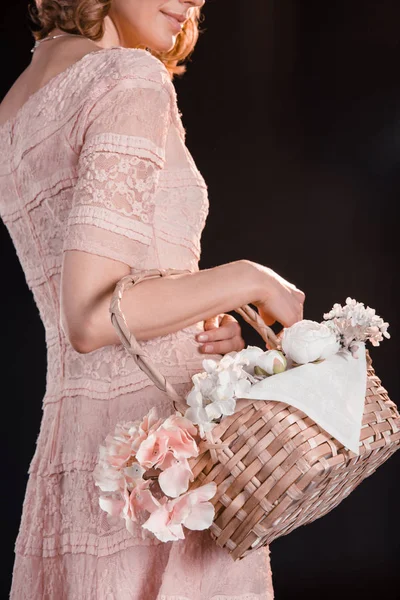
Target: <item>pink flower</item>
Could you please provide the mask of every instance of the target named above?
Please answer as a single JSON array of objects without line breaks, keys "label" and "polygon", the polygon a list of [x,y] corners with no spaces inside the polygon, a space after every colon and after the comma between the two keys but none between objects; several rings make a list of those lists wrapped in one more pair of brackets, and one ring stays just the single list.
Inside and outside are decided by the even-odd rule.
[{"label": "pink flower", "polygon": [[111,467],[106,459],[102,458],[94,468],[93,475],[95,481],[95,485],[105,492],[116,492],[123,489],[124,485],[124,475],[122,470]]},{"label": "pink flower", "polygon": [[[153,406],[148,414],[144,417],[142,421],[138,426],[136,431],[133,427],[130,431],[132,438],[132,450],[136,453],[142,442],[147,438],[149,434],[156,430],[162,423],[162,419],[157,419],[157,414],[156,410]],[[135,421],[134,425],[137,423]]]},{"label": "pink flower", "polygon": [[180,539],[184,539],[184,534],[182,526],[192,530],[203,530],[210,527],[214,519],[215,511],[213,504],[207,501],[215,495],[217,487],[215,482],[211,482],[186,493],[179,497],[159,505],[157,509],[153,511],[142,527],[150,531],[162,542],[173,541]]},{"label": "pink flower", "polygon": [[133,523],[139,523],[143,516],[143,511],[152,512],[158,508],[159,503],[153,496],[149,489],[150,481],[140,480],[130,494],[126,486],[124,492],[124,504],[121,515],[125,520],[127,530],[132,534],[134,533]]},{"label": "pink flower", "polygon": [[160,506],[151,514],[149,518],[142,526],[143,528],[148,530],[154,534],[161,542],[176,541],[185,537],[181,523],[176,524],[171,521],[171,515],[166,504]]},{"label": "pink flower", "polygon": [[99,505],[101,509],[109,514],[110,516],[115,517],[120,516],[124,506],[124,501],[121,497],[121,494],[116,495],[115,493],[111,495],[100,495],[99,500]]},{"label": "pink flower", "polygon": [[173,513],[172,518],[173,522],[179,522],[189,529],[194,530],[203,530],[211,526],[215,513],[214,506],[208,501],[216,494],[217,486],[215,482],[211,482],[186,493],[174,500],[168,501],[173,507]]},{"label": "pink flower", "polygon": [[112,517],[122,517],[125,521],[127,530],[132,534],[134,533],[133,523],[138,523],[148,516],[143,517],[143,512],[154,512],[159,506],[159,502],[153,496],[150,490],[148,489],[151,482],[141,479],[136,481],[135,487],[130,491],[125,481],[124,489],[117,495],[116,494],[108,495],[101,495],[99,498],[99,506]]},{"label": "pink flower", "polygon": [[[157,418],[155,409],[151,409],[141,422],[137,421],[117,425],[113,435],[108,435],[104,446],[100,446],[100,460],[94,471],[95,482],[106,494],[100,496],[99,501],[100,507],[111,516],[124,518],[128,532],[134,533],[134,523],[149,523],[152,513],[158,513],[154,519],[156,525],[161,518],[161,535],[166,539],[183,539],[182,523],[197,524],[198,528],[204,528],[204,524],[214,513],[214,507],[206,501],[206,497],[196,490],[185,496],[180,495],[188,489],[189,481],[193,481],[194,477],[187,459],[198,455],[199,451],[194,436],[198,434],[196,426],[189,420],[178,413],[169,417],[164,421]],[[159,501],[152,494],[149,488],[151,481],[142,479],[146,470],[153,467],[162,471],[158,479],[160,489],[165,494],[180,501],[175,509],[165,496]],[[206,490],[210,494],[210,487],[203,486]],[[215,483],[213,489],[215,495]]]},{"label": "pink flower", "polygon": [[105,459],[111,467],[120,468],[124,466],[129,460],[131,456],[131,439],[128,428],[128,424],[117,424],[115,430],[114,434],[108,434],[105,440],[105,446],[100,446],[100,457]]},{"label": "pink flower", "polygon": [[112,491],[123,490],[125,478],[132,476],[131,468],[135,460],[136,450],[152,431],[157,429],[162,422],[162,419],[157,419],[156,409],[152,408],[142,421],[120,423],[116,425],[114,433],[107,435],[104,446],[100,446],[99,455],[99,462],[96,466],[93,474],[95,478],[95,483],[103,491],[110,492]]},{"label": "pink flower", "polygon": [[187,460],[184,458],[174,464],[163,471],[158,477],[158,484],[165,495],[175,498],[177,497],[188,489],[189,481],[194,481],[194,476]]},{"label": "pink flower", "polygon": [[112,466],[117,468],[121,468],[125,466],[135,454],[141,443],[148,437],[149,433],[156,429],[162,423],[162,419],[157,419],[157,413],[155,408],[153,407],[142,421],[126,422],[121,424],[117,424],[115,430],[114,434],[110,434],[106,437],[104,454],[107,458],[108,463]]},{"label": "pink flower", "polygon": [[141,442],[136,454],[137,461],[144,467],[149,468],[153,467],[165,470],[175,465],[177,461],[197,456],[198,454],[198,448],[196,443],[192,436],[197,434],[197,429],[191,421],[181,416],[173,415],[165,420],[157,429],[148,435],[147,439]]},{"label": "pink flower", "polygon": [[197,429],[193,423],[189,420],[182,416],[179,413],[174,415],[169,416],[164,422],[162,426],[166,429],[177,427],[186,432],[189,436],[193,436],[197,435]]}]

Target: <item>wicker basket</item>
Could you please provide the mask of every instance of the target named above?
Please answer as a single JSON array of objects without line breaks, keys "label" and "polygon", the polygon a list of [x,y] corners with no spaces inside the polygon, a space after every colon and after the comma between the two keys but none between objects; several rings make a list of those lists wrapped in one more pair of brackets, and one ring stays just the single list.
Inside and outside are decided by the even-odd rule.
[{"label": "wicker basket", "polygon": [[[217,493],[211,500],[215,508],[215,517],[210,529],[212,536],[218,545],[226,548],[234,560],[242,559],[253,551],[292,531],[325,515],[335,507],[395,452],[400,446],[400,414],[375,373],[367,352],[368,373],[365,405],[362,422],[359,456],[347,449],[300,410],[283,402],[242,399],[237,401],[235,414],[224,417],[199,445],[200,455],[188,461],[196,478],[189,490],[214,480],[217,485]],[[183,413],[187,406],[148,358],[128,328],[120,307],[123,292],[143,279],[183,273],[175,270],[153,270],[136,276],[128,275],[121,279],[116,286],[110,306],[111,320],[122,342],[144,372],[152,379],[156,386],[166,392],[172,400],[176,409]],[[237,310],[260,334],[270,347],[278,345],[276,336],[248,305]]]}]

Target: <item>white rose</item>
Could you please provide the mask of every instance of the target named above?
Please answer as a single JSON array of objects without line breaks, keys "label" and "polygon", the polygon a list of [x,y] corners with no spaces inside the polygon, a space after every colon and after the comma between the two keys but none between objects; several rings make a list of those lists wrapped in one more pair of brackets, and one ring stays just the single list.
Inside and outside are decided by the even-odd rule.
[{"label": "white rose", "polygon": [[269,350],[271,351],[263,352],[258,358],[257,356],[256,365],[265,371],[269,375],[280,373],[286,370],[287,362],[285,356],[280,352],[276,350]]},{"label": "white rose", "polygon": [[282,349],[285,354],[298,364],[304,364],[321,359],[325,359],[334,354],[339,350],[340,344],[334,331],[324,323],[319,323],[305,319],[296,323],[291,327],[284,330],[282,338]]}]

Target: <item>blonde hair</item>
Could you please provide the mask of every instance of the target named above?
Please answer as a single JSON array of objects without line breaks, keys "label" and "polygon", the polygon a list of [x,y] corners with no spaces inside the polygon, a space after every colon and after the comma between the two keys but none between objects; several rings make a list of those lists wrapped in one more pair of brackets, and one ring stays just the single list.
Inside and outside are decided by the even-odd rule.
[{"label": "blonde hair", "polygon": [[[104,20],[110,9],[112,0],[34,0],[34,4],[30,6],[29,10],[31,18],[36,27],[33,33],[35,40],[40,40],[48,36],[53,29],[57,28],[67,33],[80,34],[94,41],[100,40],[104,33]],[[186,72],[186,64],[177,65],[190,58],[201,32],[199,26],[203,16],[200,8],[194,8],[191,17],[186,21],[182,30],[177,36],[175,46],[168,53],[159,53],[155,51],[151,51],[153,55],[163,62],[167,69],[172,80],[176,75],[181,76]]]}]

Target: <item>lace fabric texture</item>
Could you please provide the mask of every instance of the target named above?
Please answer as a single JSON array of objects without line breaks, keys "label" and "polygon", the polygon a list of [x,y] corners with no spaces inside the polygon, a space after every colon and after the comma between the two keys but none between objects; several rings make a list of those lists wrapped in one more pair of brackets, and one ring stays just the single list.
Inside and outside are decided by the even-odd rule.
[{"label": "lace fabric texture", "polygon": [[165,163],[165,147],[170,115],[170,98],[166,88],[158,84],[154,87],[138,87],[142,82],[123,80],[108,92],[98,101],[88,124],[77,167],[78,180],[73,193],[71,210],[68,217],[67,230],[63,250],[80,250],[91,252],[127,263],[133,268],[143,265],[154,236],[153,230],[157,188],[160,172]]},{"label": "lace fabric texture", "polygon": [[[211,538],[208,532],[188,532],[185,541],[163,544],[140,529],[129,535],[123,521],[110,519],[100,508],[92,474],[98,458],[98,447],[119,421],[141,418],[154,405],[162,418],[175,412],[169,399],[152,384],[121,345],[110,345],[84,355],[74,351],[60,325],[60,280],[64,253],[76,249],[128,264],[132,271],[155,268],[197,269],[201,251],[200,238],[208,212],[207,186],[186,146],[185,133],[173,85],[163,64],[146,51],[112,48],[88,54],[35,93],[12,119],[0,127],[0,142],[4,150],[0,159],[0,214],[8,230],[44,326],[47,351],[47,373],[41,425],[31,463],[18,536],[10,597],[14,600],[269,600],[274,597],[268,546],[236,564]],[[146,351],[180,393],[188,393],[192,375],[203,368],[195,335],[204,325],[200,322],[179,332],[143,342]]]}]

